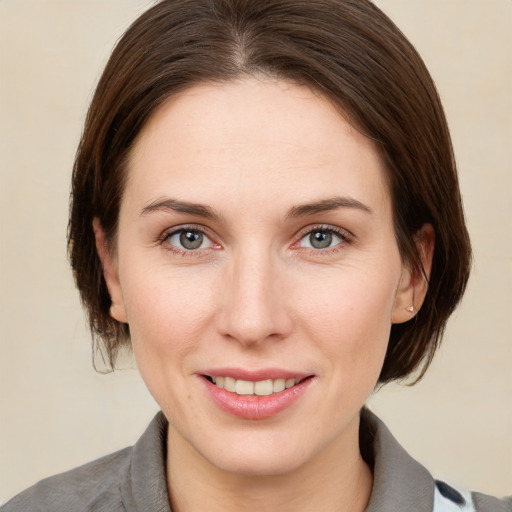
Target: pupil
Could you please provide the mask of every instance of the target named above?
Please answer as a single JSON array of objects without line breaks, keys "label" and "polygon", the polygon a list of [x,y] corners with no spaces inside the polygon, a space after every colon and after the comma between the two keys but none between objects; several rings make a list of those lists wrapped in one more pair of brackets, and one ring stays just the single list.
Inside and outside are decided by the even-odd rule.
[{"label": "pupil", "polygon": [[318,249],[322,249],[327,248],[331,245],[332,241],[332,234],[327,232],[321,232],[317,231],[310,235],[310,240],[311,246]]},{"label": "pupil", "polygon": [[203,236],[201,233],[190,231],[183,231],[180,236],[180,242],[184,248],[191,250],[199,248],[202,244],[203,240]]}]

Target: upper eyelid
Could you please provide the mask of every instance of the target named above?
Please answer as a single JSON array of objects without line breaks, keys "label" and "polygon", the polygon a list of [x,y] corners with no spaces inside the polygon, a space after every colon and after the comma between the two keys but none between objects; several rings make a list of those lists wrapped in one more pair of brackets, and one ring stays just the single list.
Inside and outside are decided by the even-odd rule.
[{"label": "upper eyelid", "polygon": [[[162,233],[158,238],[159,243],[163,243],[169,240],[169,238],[181,232],[189,230],[190,231],[200,232],[202,234],[209,240],[212,245],[222,245],[217,240],[217,239],[209,229],[204,226],[200,225],[192,224],[184,224],[165,229]],[[187,252],[196,252],[205,249],[190,250]]]},{"label": "upper eyelid", "polygon": [[329,231],[339,235],[344,239],[348,239],[351,240],[355,238],[355,235],[350,231],[345,228],[340,228],[342,227],[326,224],[316,224],[318,225],[313,225],[303,228],[297,233],[296,238],[301,239],[305,236],[315,231]]},{"label": "upper eyelid", "polygon": [[[215,237],[208,234],[209,230],[204,227],[191,224],[185,224],[180,226],[176,226],[164,230],[157,240],[158,245],[162,247],[166,251],[180,257],[203,258],[209,254],[211,255],[210,251],[222,248],[222,245],[216,241]],[[195,249],[188,249],[177,244],[171,243],[170,238],[184,231],[193,231],[201,233],[208,240],[208,245],[209,246]]]},{"label": "upper eyelid", "polygon": [[[313,225],[305,226],[294,235],[292,245],[297,243],[307,235],[315,231],[329,231],[339,236],[346,242],[352,242],[356,237],[353,233],[345,228],[329,224],[315,224]],[[205,236],[214,244],[223,245],[219,240],[219,238],[212,230],[201,224],[189,223],[172,227],[164,230],[159,238],[162,242],[166,240],[177,233],[187,230],[202,232],[201,233]]]},{"label": "upper eyelid", "polygon": [[188,230],[200,232],[206,236],[211,239],[212,237],[211,230],[210,230],[204,226],[195,224],[182,224],[184,225],[173,226],[175,227],[165,229],[162,233],[162,238],[166,238],[177,233]]},{"label": "upper eyelid", "polygon": [[[353,245],[357,239],[355,235],[350,231],[344,228],[338,226],[327,224],[319,224],[315,225],[310,225],[304,228],[297,233],[294,238],[294,242],[290,245],[290,249],[297,251],[298,250],[305,251],[306,254],[313,255],[319,257],[327,257],[336,253],[346,247]],[[306,246],[302,246],[301,242],[309,235],[316,231],[321,231],[330,232],[337,236],[340,240],[339,242],[332,246],[321,249],[314,248]]]}]

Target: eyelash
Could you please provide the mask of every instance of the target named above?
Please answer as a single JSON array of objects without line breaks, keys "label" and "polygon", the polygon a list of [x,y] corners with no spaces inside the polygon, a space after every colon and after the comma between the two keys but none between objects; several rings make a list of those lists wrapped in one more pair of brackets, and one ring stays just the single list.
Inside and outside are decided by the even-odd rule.
[{"label": "eyelash", "polygon": [[315,255],[323,255],[327,256],[336,253],[343,248],[343,246],[352,244],[355,238],[353,234],[344,229],[330,225],[326,225],[318,224],[320,225],[309,226],[298,234],[298,240],[291,246],[295,248],[303,240],[307,237],[316,232],[320,232],[334,235],[341,239],[341,242],[333,246],[322,249],[318,249],[310,247],[303,247],[303,249]]},{"label": "eyelash", "polygon": [[191,225],[185,225],[180,227],[174,228],[172,230],[164,232],[158,241],[163,246],[165,250],[184,257],[191,257],[198,256],[199,252],[204,250],[205,248],[195,250],[193,249],[181,249],[177,246],[169,242],[170,238],[176,235],[186,232],[192,232],[202,234],[210,242],[211,246],[210,248],[216,249],[220,248],[220,244],[213,241],[212,236],[208,234],[208,231],[203,226]]},{"label": "eyelash", "polygon": [[[186,257],[192,257],[197,256],[206,249],[217,249],[221,248],[220,244],[216,243],[208,232],[203,226],[193,225],[186,225],[164,232],[158,241],[165,249],[175,254]],[[337,252],[346,244],[352,244],[354,240],[354,235],[346,230],[330,225],[315,225],[308,227],[297,234],[297,241],[293,243],[291,247],[295,249],[301,248],[299,243],[305,238],[316,232],[320,232],[334,235],[340,238],[341,242],[332,247],[328,247],[323,249],[318,249],[311,247],[302,247],[302,249],[307,251],[315,255],[329,255]],[[169,242],[170,238],[187,231],[202,234],[210,243],[212,247],[193,249],[181,249],[175,245]]]}]

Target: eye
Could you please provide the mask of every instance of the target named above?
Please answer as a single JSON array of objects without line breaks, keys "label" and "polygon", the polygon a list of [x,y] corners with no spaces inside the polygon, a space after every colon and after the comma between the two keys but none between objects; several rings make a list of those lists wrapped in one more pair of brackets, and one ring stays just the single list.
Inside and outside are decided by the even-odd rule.
[{"label": "eye", "polygon": [[316,228],[316,229],[309,231],[306,235],[302,237],[299,243],[302,247],[310,248],[318,250],[323,250],[333,248],[344,242],[348,241],[346,236],[330,228]]},{"label": "eye", "polygon": [[182,250],[191,251],[212,247],[214,246],[214,243],[201,231],[197,229],[183,228],[168,234],[165,238],[166,242],[175,247]]}]

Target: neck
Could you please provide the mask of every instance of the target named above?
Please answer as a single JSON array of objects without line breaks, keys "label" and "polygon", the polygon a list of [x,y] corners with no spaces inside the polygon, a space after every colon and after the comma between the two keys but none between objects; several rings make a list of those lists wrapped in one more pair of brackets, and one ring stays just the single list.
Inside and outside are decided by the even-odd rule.
[{"label": "neck", "polygon": [[168,437],[167,478],[173,512],[194,512],[198,510],[208,510],[212,512],[244,511],[315,512],[319,510],[326,512],[363,512],[368,504],[373,482],[372,472],[360,455],[358,438],[359,420],[350,435],[337,439],[326,447],[312,459],[284,474],[259,476],[250,476],[230,473],[214,466],[203,457],[176,432],[170,427]]}]

